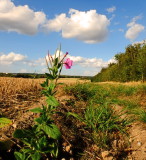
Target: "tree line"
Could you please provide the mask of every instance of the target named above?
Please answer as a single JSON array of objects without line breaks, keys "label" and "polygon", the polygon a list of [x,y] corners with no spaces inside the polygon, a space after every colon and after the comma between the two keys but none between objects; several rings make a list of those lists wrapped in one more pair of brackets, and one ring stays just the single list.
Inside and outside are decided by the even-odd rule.
[{"label": "tree line", "polygon": [[92,78],[92,81],[100,82],[105,81],[117,81],[121,82],[136,81],[142,81],[142,82],[146,81],[146,41],[142,42],[144,43],[140,43],[129,45],[127,46],[124,53],[120,53],[115,55],[115,57],[116,63],[112,63],[107,66],[109,67],[103,68],[102,68],[100,72]]},{"label": "tree line", "polygon": [[[46,78],[46,74],[31,73],[0,73],[0,77],[8,77],[23,78],[30,78],[35,79],[42,78]],[[79,78],[83,80],[86,79],[86,80],[90,80],[91,78],[91,76],[83,76],[69,75],[60,75],[59,78]]]}]

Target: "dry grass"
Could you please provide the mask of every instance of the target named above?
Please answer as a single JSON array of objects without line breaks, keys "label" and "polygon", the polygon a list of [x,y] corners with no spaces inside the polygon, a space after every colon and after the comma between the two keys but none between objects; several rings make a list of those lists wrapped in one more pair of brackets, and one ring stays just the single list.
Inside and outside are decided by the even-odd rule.
[{"label": "dry grass", "polygon": [[[42,88],[41,89],[40,83],[41,83],[46,80],[44,78],[40,79],[30,79],[18,78],[0,77],[0,103],[1,107],[6,106],[12,106],[13,104],[17,104],[24,103],[27,101],[35,101],[41,95],[40,92]],[[90,82],[90,80],[81,80],[78,78],[60,78],[58,82],[67,84],[68,85],[74,84],[77,83],[81,83]],[[122,84],[132,86],[140,85],[142,83],[138,82],[121,83],[117,82],[102,82],[97,84],[112,84],[117,85]]]},{"label": "dry grass", "polygon": [[40,95],[41,88],[40,83],[43,80],[26,79],[20,78],[16,78],[0,77],[0,102],[1,106],[11,106],[12,104],[16,104],[21,101],[26,101],[30,99],[34,99]]},{"label": "dry grass", "polygon": [[81,83],[91,82],[89,81],[91,80],[82,80],[78,78],[60,78],[58,82],[68,84]]},{"label": "dry grass", "polygon": [[[40,83],[41,83],[46,80],[44,78],[40,79],[30,79],[18,78],[0,77],[0,103],[1,107],[11,106],[15,104],[25,103],[27,101],[35,101],[41,95],[40,92],[42,88],[41,87]],[[77,78],[63,78],[59,79],[59,81],[60,83],[71,84],[79,82],[87,82],[84,80],[80,80]]]},{"label": "dry grass", "polygon": [[124,82],[116,82],[112,81],[109,81],[105,82],[96,82],[94,83],[103,84],[108,84],[119,85],[119,84],[131,86],[136,86],[144,84],[146,84],[146,82],[144,83],[143,83],[140,81],[135,82],[135,81],[128,82],[122,83]]}]

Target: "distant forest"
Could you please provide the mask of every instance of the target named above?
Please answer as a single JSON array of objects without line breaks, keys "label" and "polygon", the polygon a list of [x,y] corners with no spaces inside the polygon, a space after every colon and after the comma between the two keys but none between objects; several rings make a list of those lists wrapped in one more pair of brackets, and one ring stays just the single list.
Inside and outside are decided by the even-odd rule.
[{"label": "distant forest", "polygon": [[[35,73],[37,74],[33,73],[0,73],[0,77],[8,77],[23,78],[30,78],[35,79],[42,78],[46,78],[46,74],[39,74]],[[78,76],[72,75],[74,76],[68,75],[60,75],[60,78],[75,78],[86,79],[90,80],[91,78],[91,76]]]},{"label": "distant forest", "polygon": [[116,63],[113,63],[109,64],[107,68],[102,68],[102,70],[98,74],[93,77],[91,81],[95,82],[110,81],[128,82],[129,81],[142,81],[142,82],[146,81],[146,41],[142,44],[135,44],[127,46],[124,53],[120,53],[115,55]]}]

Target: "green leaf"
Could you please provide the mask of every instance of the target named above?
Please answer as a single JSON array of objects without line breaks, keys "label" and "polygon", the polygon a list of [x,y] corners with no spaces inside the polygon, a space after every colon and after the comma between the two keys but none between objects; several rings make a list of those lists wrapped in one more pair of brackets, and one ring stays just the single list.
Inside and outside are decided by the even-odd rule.
[{"label": "green leaf", "polygon": [[45,147],[46,147],[47,143],[47,139],[46,136],[42,136],[38,141],[39,146],[40,150]]},{"label": "green leaf", "polygon": [[45,125],[45,124],[41,126],[42,130],[50,137],[54,139],[59,139],[61,136],[60,130],[58,128],[55,124]]},{"label": "green leaf", "polygon": [[58,63],[58,58],[59,57],[55,58],[54,65],[55,67]]},{"label": "green leaf", "polygon": [[39,117],[35,119],[36,122],[40,124],[44,123],[43,122],[43,121],[42,117]]},{"label": "green leaf", "polygon": [[59,104],[59,103],[54,96],[49,96],[46,101],[47,101],[48,105],[54,106],[58,106]]},{"label": "green leaf", "polygon": [[53,147],[53,148],[51,152],[57,159],[58,153],[58,148],[56,144],[54,142]]},{"label": "green leaf", "polygon": [[47,77],[45,82],[44,80],[44,82],[40,85],[43,87],[47,87],[49,82]]},{"label": "green leaf", "polygon": [[57,67],[59,69],[60,68],[62,64],[60,62]]},{"label": "green leaf", "polygon": [[83,121],[82,117],[81,117],[77,114],[76,113],[68,112],[67,114],[67,118],[68,116],[72,116],[77,119],[81,121]]},{"label": "green leaf", "polygon": [[25,154],[23,153],[18,152],[14,152],[14,155],[17,160],[25,160]]},{"label": "green leaf", "polygon": [[12,123],[10,119],[6,118],[0,118],[0,128],[1,128]]},{"label": "green leaf", "polygon": [[45,81],[44,83],[39,84],[43,87],[46,87],[47,86]]},{"label": "green leaf", "polygon": [[47,92],[49,91],[43,90],[42,89],[41,93],[48,97],[50,94]]},{"label": "green leaf", "polygon": [[53,80],[54,78],[51,74],[45,73],[48,79]]},{"label": "green leaf", "polygon": [[32,160],[40,160],[41,157],[40,153],[36,152],[32,155],[31,156]]},{"label": "green leaf", "polygon": [[40,108],[36,108],[29,110],[34,113],[42,113],[44,111]]},{"label": "green leaf", "polygon": [[34,152],[30,149],[23,149],[25,148],[21,149],[21,152],[25,153],[29,153]]},{"label": "green leaf", "polygon": [[31,136],[31,132],[27,130],[20,129],[16,129],[13,134],[13,137],[16,138],[23,138],[30,137]]}]

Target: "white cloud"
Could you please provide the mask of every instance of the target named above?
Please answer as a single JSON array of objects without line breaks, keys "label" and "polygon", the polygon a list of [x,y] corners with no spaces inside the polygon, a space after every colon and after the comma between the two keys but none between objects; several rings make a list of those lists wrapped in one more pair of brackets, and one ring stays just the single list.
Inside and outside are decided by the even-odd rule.
[{"label": "white cloud", "polygon": [[89,43],[96,43],[104,41],[107,37],[108,33],[108,27],[110,23],[110,19],[108,19],[105,15],[99,14],[94,10],[85,11],[81,11],[73,9],[70,9],[68,15],[64,13],[58,15],[53,19],[47,19],[45,13],[40,11],[36,12],[34,10],[30,9],[28,5],[21,6],[21,5],[17,6],[10,0],[0,0],[0,30],[2,31],[15,32],[23,34],[32,35],[33,35],[40,31],[54,32],[61,32],[62,37],[67,38],[75,38],[84,42]]},{"label": "white cloud", "polygon": [[114,58],[116,57],[109,59],[107,63],[108,64],[113,63],[117,63],[117,60]]},{"label": "white cloud", "polygon": [[55,18],[55,19],[48,20],[46,23],[47,24],[43,24],[45,25],[43,26],[45,30],[49,32],[54,31],[58,32],[62,30],[63,27],[67,22],[66,14],[62,13],[64,14],[57,15]]},{"label": "white cloud", "polygon": [[107,12],[112,13],[116,10],[116,7],[114,6],[110,8],[107,8]]},{"label": "white cloud", "polygon": [[115,59],[111,59],[108,61],[103,61],[103,59],[93,58],[86,58],[78,56],[68,56],[72,61],[73,59],[73,64],[75,65],[79,65],[85,67],[92,67],[90,68],[94,67],[97,68],[108,67],[106,66],[110,63],[116,63]]},{"label": "white cloud", "polygon": [[21,54],[17,54],[13,52],[10,52],[10,53],[6,55],[7,54],[1,54],[0,57],[0,65],[9,65],[15,62],[22,61],[26,59],[26,56],[25,56]]},{"label": "white cloud", "polygon": [[140,16],[136,16],[132,18],[131,22],[127,24],[127,27],[132,27],[136,22],[138,20],[142,18],[142,15],[138,15]]},{"label": "white cloud", "polygon": [[87,43],[96,43],[104,41],[107,37],[108,33],[108,25],[110,24],[110,20],[108,20],[106,16],[97,13],[96,10],[90,10],[86,12],[82,11],[79,11],[74,9],[70,9],[69,11],[69,15],[67,18],[66,14],[63,14],[57,15],[55,19],[49,20],[48,21],[44,26],[44,30],[45,29],[48,31],[54,31],[58,32],[61,31],[62,37],[67,38],[75,38],[79,40],[83,41]]},{"label": "white cloud", "polygon": [[126,35],[125,35],[127,39],[133,40],[137,38],[140,33],[144,30],[144,26],[139,24],[135,24],[127,30]]},{"label": "white cloud", "polygon": [[125,37],[128,39],[133,40],[137,38],[138,36],[138,35],[146,28],[142,25],[135,22],[143,17],[140,15],[139,16],[135,16],[131,21],[131,22],[127,24],[127,28],[128,26],[129,28],[126,32]]},{"label": "white cloud", "polygon": [[0,0],[0,30],[7,31],[13,31],[24,34],[32,35],[38,32],[39,26],[43,24],[44,23],[46,19],[46,15],[42,12],[35,12],[26,5],[22,6],[15,6],[13,2],[10,1],[12,0]]}]

